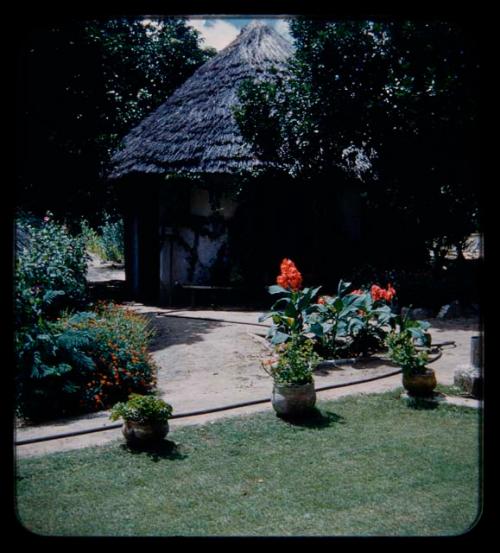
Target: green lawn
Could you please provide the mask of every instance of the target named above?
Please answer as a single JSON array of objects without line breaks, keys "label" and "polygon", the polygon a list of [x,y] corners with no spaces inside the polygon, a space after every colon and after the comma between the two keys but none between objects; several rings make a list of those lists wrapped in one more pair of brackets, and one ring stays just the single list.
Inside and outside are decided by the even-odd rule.
[{"label": "green lawn", "polygon": [[164,448],[151,452],[131,452],[119,441],[107,446],[19,460],[17,478],[17,514],[23,525],[33,532],[46,535],[97,536],[149,536],[194,535],[199,536],[342,535],[359,536],[456,535],[466,532],[475,522],[480,510],[479,414],[476,410],[446,405],[433,409],[413,409],[402,402],[396,392],[381,395],[355,396],[318,404],[321,413],[308,423],[300,426],[284,422],[271,413],[232,418],[201,426],[183,428],[170,432]]}]

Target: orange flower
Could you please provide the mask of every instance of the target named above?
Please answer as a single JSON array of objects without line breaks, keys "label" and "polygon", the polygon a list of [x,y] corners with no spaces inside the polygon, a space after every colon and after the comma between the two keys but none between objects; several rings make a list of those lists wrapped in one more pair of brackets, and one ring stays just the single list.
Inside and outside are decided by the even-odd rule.
[{"label": "orange flower", "polygon": [[386,300],[388,301],[392,301],[393,297],[396,295],[396,291],[389,282],[386,293]]},{"label": "orange flower", "polygon": [[371,288],[371,294],[373,301],[377,301],[383,298],[383,289],[377,285],[373,284]]},{"label": "orange flower", "polygon": [[289,289],[296,291],[300,289],[302,285],[302,276],[296,267],[294,263],[290,260],[285,258],[281,263],[280,267],[281,273],[277,278],[277,284],[284,288]]},{"label": "orange flower", "polygon": [[387,289],[383,289],[375,284],[371,288],[371,295],[373,300],[375,301],[383,299],[384,300],[390,302],[396,294],[396,291],[389,282]]}]

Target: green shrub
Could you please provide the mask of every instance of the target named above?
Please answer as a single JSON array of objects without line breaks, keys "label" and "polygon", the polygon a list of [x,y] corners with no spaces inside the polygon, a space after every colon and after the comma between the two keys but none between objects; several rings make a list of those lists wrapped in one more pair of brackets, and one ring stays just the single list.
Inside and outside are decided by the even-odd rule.
[{"label": "green shrub", "polygon": [[123,219],[118,219],[113,221],[109,215],[105,213],[104,216],[104,224],[100,227],[102,247],[105,254],[105,260],[122,263],[124,259],[124,238]]},{"label": "green shrub", "polygon": [[128,402],[119,402],[113,406],[110,417],[111,420],[117,420],[121,417],[124,421],[131,422],[135,422],[141,424],[162,424],[166,423],[172,414],[172,406],[159,398],[148,396],[142,396],[138,394],[131,394]]},{"label": "green shrub", "polygon": [[88,251],[98,256],[103,260],[119,263],[123,263],[124,259],[124,238],[123,219],[117,219],[113,220],[109,214],[104,213],[103,217],[104,223],[98,227],[98,232],[90,226],[87,221],[82,220],[80,224],[81,228],[81,235],[86,245]]},{"label": "green shrub", "polygon": [[17,223],[29,237],[28,246],[17,254],[15,273],[15,301],[16,329],[36,323],[40,317],[52,317],[62,309],[69,307],[81,307],[86,302],[87,286],[86,280],[87,260],[84,243],[81,237],[72,237],[64,226],[53,221],[48,214],[39,227],[23,222]]},{"label": "green shrub", "polygon": [[263,367],[274,380],[275,382],[283,384],[305,384],[313,382],[313,369],[321,360],[320,356],[313,351],[314,347],[313,341],[300,334],[293,334],[287,342],[278,346],[279,350],[277,362],[267,365],[263,362]]},{"label": "green shrub", "polygon": [[36,420],[95,411],[107,408],[119,401],[126,399],[131,392],[150,393],[155,389],[157,368],[148,352],[147,347],[151,332],[145,319],[131,311],[112,304],[98,304],[94,311],[63,314],[57,321],[49,322],[42,321],[28,330],[18,333],[16,346],[18,363],[17,394],[19,415],[29,419]]},{"label": "green shrub", "polygon": [[92,253],[98,256],[102,259],[106,256],[102,246],[102,242],[100,237],[98,233],[88,224],[88,222],[83,219],[80,223],[81,232],[81,236],[85,244],[86,250],[90,253]]}]

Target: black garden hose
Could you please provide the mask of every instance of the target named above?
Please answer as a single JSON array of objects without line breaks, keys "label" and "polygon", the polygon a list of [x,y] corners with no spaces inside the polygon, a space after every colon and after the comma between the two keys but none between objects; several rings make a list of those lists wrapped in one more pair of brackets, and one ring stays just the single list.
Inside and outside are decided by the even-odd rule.
[{"label": "black garden hose", "polygon": [[[46,436],[39,438],[33,438],[24,440],[16,441],[15,444],[17,446],[64,438],[120,428],[122,427],[122,423],[117,423],[97,428],[87,429],[64,433]],[[208,414],[221,411],[235,409],[258,404],[270,402],[271,398],[260,399],[237,403],[227,405],[210,409],[206,409],[173,415],[169,419],[176,419]],[[385,378],[401,373],[400,369],[390,373],[353,382],[349,382],[325,386],[316,388],[317,392],[325,390],[339,388]]]},{"label": "black garden hose", "polygon": [[[35,438],[16,441],[14,445],[18,446],[25,445],[70,437],[115,429],[122,427],[122,423],[117,423],[108,426],[90,429],[87,429]],[[260,399],[232,404],[219,407],[172,415],[169,419],[174,419],[190,417],[228,410],[269,402],[272,400],[268,397]],[[390,377],[401,373],[401,368],[386,374],[354,381],[324,386],[316,388],[316,392],[339,388],[368,382]],[[360,358],[335,360],[335,364],[345,364],[348,362],[357,362]],[[442,356],[442,352],[440,350],[437,355],[432,359],[427,362],[431,363],[434,362]],[[364,360],[375,358],[370,358],[364,358]]]}]

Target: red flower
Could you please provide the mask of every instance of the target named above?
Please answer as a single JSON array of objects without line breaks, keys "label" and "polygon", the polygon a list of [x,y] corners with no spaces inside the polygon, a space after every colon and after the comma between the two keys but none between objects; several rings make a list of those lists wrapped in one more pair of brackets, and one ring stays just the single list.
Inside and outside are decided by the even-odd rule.
[{"label": "red flower", "polygon": [[396,291],[389,282],[387,289],[383,289],[376,285],[372,285],[371,290],[371,294],[373,301],[384,300],[390,302],[396,294]]},{"label": "red flower", "polygon": [[300,289],[302,285],[302,276],[296,267],[294,263],[290,260],[285,258],[281,263],[280,267],[281,273],[277,278],[277,284],[283,287],[291,290],[296,291]]},{"label": "red flower", "polygon": [[352,295],[363,295],[365,292],[363,290],[359,289],[355,290],[354,290],[349,294]]},{"label": "red flower", "polygon": [[373,301],[377,301],[381,299],[382,299],[382,295],[383,291],[380,287],[374,284],[371,288],[371,296],[373,300]]}]

